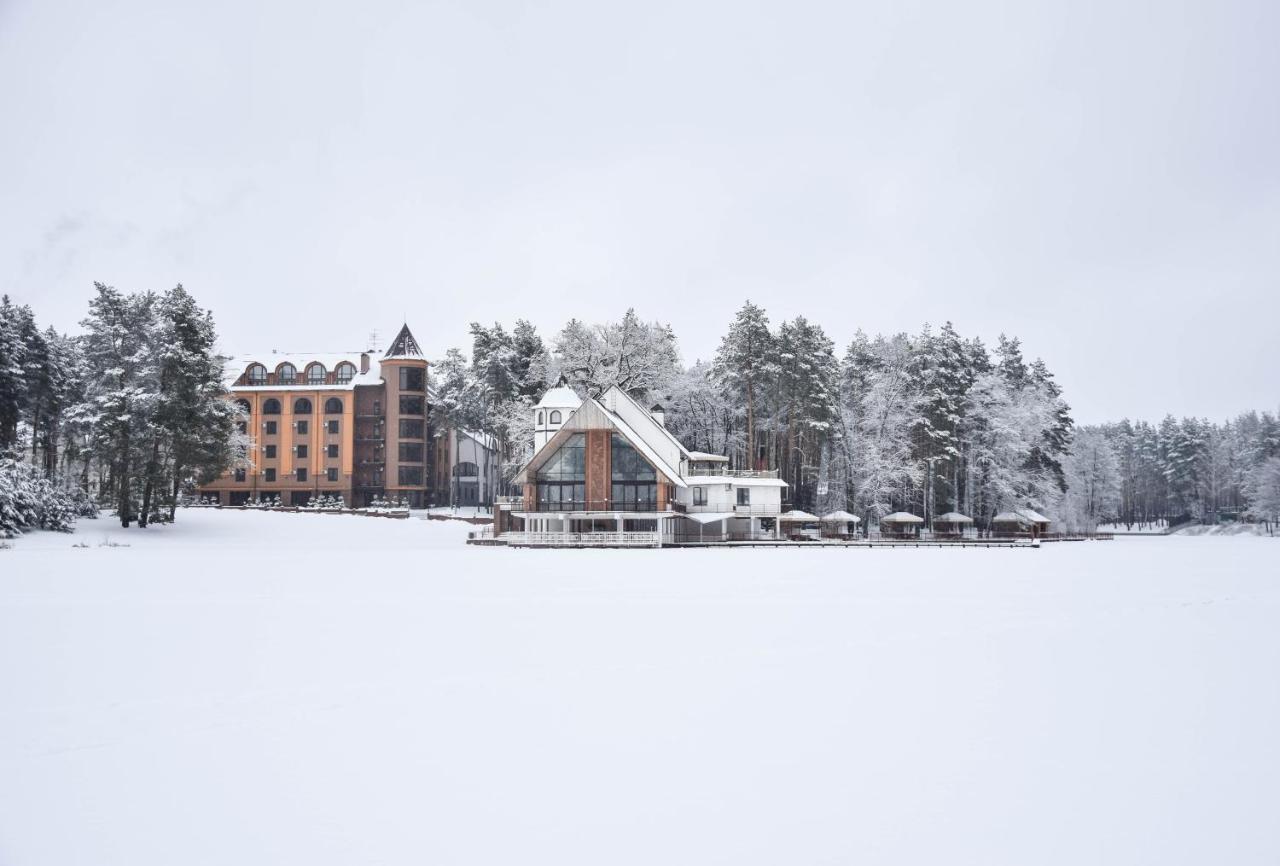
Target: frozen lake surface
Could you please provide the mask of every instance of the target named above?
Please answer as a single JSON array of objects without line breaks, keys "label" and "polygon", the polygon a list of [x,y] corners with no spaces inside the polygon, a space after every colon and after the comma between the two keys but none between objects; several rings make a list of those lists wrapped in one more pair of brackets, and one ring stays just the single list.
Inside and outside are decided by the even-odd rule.
[{"label": "frozen lake surface", "polygon": [[1141,537],[1023,549],[554,551],[464,547],[467,525],[340,516],[190,511],[174,527],[121,531],[107,520],[83,523],[77,535],[28,535],[0,554],[0,864],[42,864],[571,864],[1273,864],[1280,860],[1280,539]]}]

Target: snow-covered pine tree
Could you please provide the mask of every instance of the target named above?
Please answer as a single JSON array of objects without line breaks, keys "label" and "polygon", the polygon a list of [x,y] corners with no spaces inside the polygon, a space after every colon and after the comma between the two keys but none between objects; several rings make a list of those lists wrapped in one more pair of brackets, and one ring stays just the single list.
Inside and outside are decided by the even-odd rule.
[{"label": "snow-covered pine tree", "polygon": [[29,318],[30,312],[12,304],[6,294],[0,300],[0,452],[13,448],[17,442],[17,427],[27,404],[27,347],[23,337],[24,321]]},{"label": "snow-covered pine tree", "polygon": [[839,365],[834,355],[834,346],[821,327],[801,317],[781,325],[778,342],[781,369],[778,380],[779,408],[785,433],[781,446],[780,468],[784,479],[788,481],[793,502],[799,507],[813,507],[816,490],[818,464],[824,446],[830,438],[836,414]]},{"label": "snow-covered pine tree", "polygon": [[762,468],[763,462],[759,432],[759,419],[768,412],[764,404],[766,395],[777,380],[779,368],[776,340],[769,327],[769,319],[762,308],[747,301],[737,314],[718,350],[712,368],[713,379],[720,387],[728,405],[736,408],[743,434],[741,452],[729,455],[737,465],[750,469]]},{"label": "snow-covered pine tree", "polygon": [[159,298],[155,353],[159,369],[160,395],[156,424],[168,461],[156,461],[144,499],[144,514],[154,497],[163,496],[167,499],[168,519],[174,519],[178,493],[185,482],[206,482],[244,458],[244,444],[237,436],[235,405],[223,398],[223,358],[216,353],[216,332],[211,313],[200,308],[193,297],[180,284]]},{"label": "snow-covered pine tree", "polygon": [[113,492],[117,513],[123,527],[130,526],[138,512],[144,479],[140,477],[148,455],[144,447],[152,443],[155,414],[159,400],[158,376],[151,338],[155,323],[155,296],[151,293],[127,295],[101,283],[94,283],[97,294],[90,303],[90,315],[81,323],[86,331],[82,344],[87,365],[95,372],[87,390],[87,413],[92,429],[92,448],[95,456],[108,470],[108,487]]}]

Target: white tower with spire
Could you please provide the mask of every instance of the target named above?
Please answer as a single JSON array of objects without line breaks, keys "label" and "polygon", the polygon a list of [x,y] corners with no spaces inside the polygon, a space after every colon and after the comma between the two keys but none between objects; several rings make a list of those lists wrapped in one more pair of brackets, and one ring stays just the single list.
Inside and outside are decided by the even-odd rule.
[{"label": "white tower with spire", "polygon": [[534,432],[534,447],[535,453],[541,450],[562,426],[572,412],[579,408],[582,401],[569,385],[563,374],[554,386],[545,393],[533,410]]}]

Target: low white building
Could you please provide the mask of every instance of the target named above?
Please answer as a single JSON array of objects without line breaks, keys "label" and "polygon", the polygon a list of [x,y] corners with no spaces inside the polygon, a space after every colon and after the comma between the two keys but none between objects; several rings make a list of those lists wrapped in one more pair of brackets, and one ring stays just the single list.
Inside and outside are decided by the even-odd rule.
[{"label": "low white building", "polygon": [[779,538],[784,484],[773,472],[728,470],[726,457],[689,451],[665,428],[662,407],[647,410],[616,386],[597,398],[581,399],[562,379],[533,409],[534,454],[521,473],[523,496],[499,500],[494,532],[516,544],[564,546],[622,545],[657,546],[668,544]]}]

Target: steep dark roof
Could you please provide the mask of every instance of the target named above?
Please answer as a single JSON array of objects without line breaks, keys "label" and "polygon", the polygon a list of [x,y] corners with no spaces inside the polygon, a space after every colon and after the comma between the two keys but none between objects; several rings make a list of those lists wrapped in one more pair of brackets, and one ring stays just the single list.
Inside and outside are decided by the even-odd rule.
[{"label": "steep dark roof", "polygon": [[424,357],[419,345],[409,329],[406,322],[402,327],[397,336],[386,353],[385,358],[401,358],[405,357],[420,358]]}]

